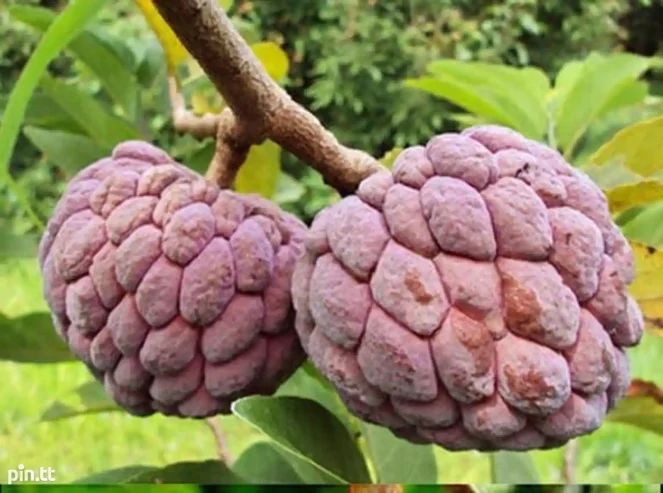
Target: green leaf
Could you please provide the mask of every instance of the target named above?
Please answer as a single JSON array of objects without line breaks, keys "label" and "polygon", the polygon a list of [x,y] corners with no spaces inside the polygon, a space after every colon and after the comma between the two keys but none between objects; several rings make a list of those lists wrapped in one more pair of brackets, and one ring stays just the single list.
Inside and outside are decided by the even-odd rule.
[{"label": "green leaf", "polygon": [[645,430],[653,432],[659,435],[663,435],[663,391],[658,386],[651,382],[635,379],[632,382],[628,390],[626,397],[619,401],[614,409],[607,415],[606,420],[609,421],[631,425]]},{"label": "green leaf", "polygon": [[109,412],[123,411],[108,395],[100,382],[93,380],[78,387],[74,392],[74,396],[65,402],[57,401],[51,404],[42,414],[41,421],[48,422],[57,421],[79,416]]},{"label": "green leaf", "polygon": [[392,432],[385,428],[367,423],[361,423],[361,430],[366,439],[370,456],[377,475],[378,482],[383,484],[404,483],[428,484],[438,482],[437,470],[433,447],[429,445],[416,445],[394,436]]},{"label": "green leaf", "polygon": [[306,192],[306,188],[298,181],[290,175],[285,173],[281,173],[278,180],[276,190],[272,198],[273,201],[281,205],[286,204],[291,204],[296,202],[302,198]]},{"label": "green leaf", "polygon": [[663,201],[647,207],[634,218],[623,226],[622,230],[625,236],[631,239],[639,241],[655,247],[663,247]]},{"label": "green leaf", "polygon": [[129,481],[136,476],[157,470],[156,467],[140,465],[133,465],[130,466],[103,471],[84,477],[72,482],[72,484],[98,485],[105,484],[121,484]]},{"label": "green leaf", "polygon": [[334,414],[349,431],[352,432],[350,416],[346,408],[329,382],[325,380],[309,362],[305,362],[288,380],[281,385],[275,394],[277,396],[287,396],[298,397],[312,400],[323,406],[329,411]]},{"label": "green leaf", "polygon": [[628,81],[618,88],[613,96],[605,106],[601,110],[598,117],[602,117],[613,111],[629,106],[640,104],[644,102],[649,92],[649,87],[648,82],[637,80],[635,81]]},{"label": "green leaf", "polygon": [[[68,47],[80,61],[86,65],[95,75],[114,100],[133,118],[136,112],[138,89],[133,73],[108,45],[105,40],[98,36],[92,30],[86,29],[70,43]],[[46,31],[56,17],[55,13],[49,9],[31,6],[12,5],[9,10],[12,17],[41,31]]]},{"label": "green leaf", "polygon": [[[544,136],[548,126],[548,117],[544,102],[544,98],[550,87],[550,82],[543,72],[534,68],[520,69],[501,65],[476,62],[466,62],[455,60],[444,60],[431,63],[427,68],[435,78],[409,79],[405,84],[422,89],[444,98],[461,107],[483,118],[512,127],[528,137],[539,140]],[[519,91],[514,91],[513,87],[518,87]]]},{"label": "green leaf", "polygon": [[193,152],[190,155],[183,164],[194,171],[204,176],[209,165],[214,156],[216,147],[214,140],[207,143],[199,147]]},{"label": "green leaf", "polygon": [[[26,109],[23,125],[37,126],[42,128],[58,130],[78,134],[85,134],[84,129],[79,125],[51,99],[46,95],[37,90],[33,95]],[[8,99],[7,94],[0,97],[0,120],[2,120]]]},{"label": "green leaf", "polygon": [[265,442],[257,442],[244,451],[241,456],[237,459],[232,468],[235,473],[254,484],[303,484],[302,478],[297,473],[292,465],[276,447],[269,443]]},{"label": "green leaf", "polygon": [[56,130],[47,130],[35,127],[25,127],[24,132],[30,141],[50,160],[64,171],[71,177],[86,166],[97,160],[107,156],[107,151],[99,146],[89,138],[79,135]]},{"label": "green leaf", "polygon": [[501,451],[501,452],[490,453],[492,483],[497,484],[538,484],[540,481],[538,472],[533,461],[528,453],[524,452]]},{"label": "green leaf", "polygon": [[654,59],[626,53],[617,53],[604,57],[594,55],[583,64],[578,73],[573,74],[563,91],[563,97],[556,100],[557,110],[557,118],[555,123],[557,143],[561,146],[567,158],[572,155],[577,144],[591,123],[608,109],[615,105],[615,99],[623,98],[622,92],[626,84],[636,81],[654,63]]},{"label": "green leaf", "polygon": [[9,258],[35,258],[38,250],[38,245],[40,240],[40,236],[32,234],[22,235],[18,235],[13,232],[10,227],[0,222],[0,260],[5,260]]},{"label": "green leaf", "polygon": [[275,397],[253,396],[235,401],[232,407],[233,413],[253,426],[272,439],[287,452],[308,462],[322,473],[327,482],[340,483],[370,483],[370,476],[361,453],[346,427],[326,408],[314,401],[297,397]]},{"label": "green leaf", "polygon": [[11,318],[0,313],[0,360],[5,360],[22,363],[56,363],[76,360],[64,342],[57,334],[53,326],[51,315],[46,312],[37,312]]},{"label": "green leaf", "polygon": [[280,160],[281,152],[281,148],[274,142],[267,140],[262,144],[252,146],[244,162],[237,175],[234,188],[238,193],[255,193],[267,198],[271,198],[276,191],[281,169],[281,164]]},{"label": "green leaf", "polygon": [[208,461],[195,462],[191,461],[172,464],[163,468],[150,470],[138,474],[128,479],[127,483],[180,484],[238,484],[242,483],[241,479],[234,473],[223,463],[217,460],[206,460]]},{"label": "green leaf", "polygon": [[663,117],[657,117],[628,126],[620,131],[609,141],[602,146],[591,158],[591,162],[600,165],[615,163],[622,164],[631,170],[643,176],[650,176],[663,171],[663,154],[660,147],[663,140]]},{"label": "green leaf", "polygon": [[27,197],[24,192],[9,173],[9,161],[14,148],[29,101],[38,84],[49,64],[85,27],[106,3],[108,0],[72,0],[64,9],[46,31],[24,68],[12,91],[0,125],[0,180],[5,181],[23,207],[28,213],[36,226],[43,227],[41,220],[34,212]]},{"label": "green leaf", "polygon": [[50,97],[79,124],[84,128],[89,136],[99,145],[109,151],[116,145],[122,141],[141,138],[140,132],[129,122],[112,114],[109,108],[104,107],[93,97],[74,86],[47,76],[42,82],[42,87],[46,94]]}]

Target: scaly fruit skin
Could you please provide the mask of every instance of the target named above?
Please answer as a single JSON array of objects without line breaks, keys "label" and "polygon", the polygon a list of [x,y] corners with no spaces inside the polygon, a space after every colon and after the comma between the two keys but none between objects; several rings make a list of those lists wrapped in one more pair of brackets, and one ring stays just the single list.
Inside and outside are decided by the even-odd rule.
[{"label": "scaly fruit skin", "polygon": [[100,160],[76,174],[57,205],[41,241],[39,258],[44,282],[44,293],[56,328],[76,356],[84,362],[118,404],[134,415],[146,416],[155,413],[199,418],[227,412],[233,399],[250,394],[271,394],[306,359],[293,326],[294,318],[290,294],[290,281],[296,258],[301,255],[305,225],[263,198],[221,190],[169,157],[165,152],[144,142],[129,141],[116,146],[111,157]]},{"label": "scaly fruit skin", "polygon": [[318,213],[307,235],[305,253],[296,264],[292,286],[298,336],[315,366],[335,385],[350,411],[364,420],[390,428],[397,435],[418,443],[435,443],[450,450],[524,450],[559,446],[572,438],[595,430],[629,385],[629,365],[623,347],[637,345],[643,333],[642,314],[626,290],[634,275],[632,250],[610,216],[604,194],[589,178],[572,168],[555,151],[504,127],[476,126],[458,134],[437,135],[425,145],[404,149],[391,170],[377,173],[362,181],[357,193]]}]

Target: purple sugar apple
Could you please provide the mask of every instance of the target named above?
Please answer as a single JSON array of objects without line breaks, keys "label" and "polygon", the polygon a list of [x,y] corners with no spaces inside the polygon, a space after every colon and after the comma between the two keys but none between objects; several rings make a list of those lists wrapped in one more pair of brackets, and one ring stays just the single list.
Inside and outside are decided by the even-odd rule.
[{"label": "purple sugar apple", "polygon": [[146,416],[158,412],[168,415],[199,418],[227,412],[233,399],[250,394],[271,394],[306,359],[294,328],[294,311],[291,304],[290,283],[295,261],[302,251],[306,225],[261,197],[222,190],[175,161],[163,151],[145,142],[129,141],[118,145],[111,155],[78,172],[57,204],[41,242],[39,256],[44,282],[44,296],[50,308],[55,327],[77,357],[84,362],[118,404],[134,415]]},{"label": "purple sugar apple", "polygon": [[628,243],[611,218],[604,194],[587,176],[571,167],[557,152],[504,127],[488,125],[433,137],[425,146],[412,146],[399,154],[392,170],[379,172],[363,180],[356,194],[318,213],[306,237],[304,254],[297,260],[292,285],[298,335],[312,362],[337,389],[350,411],[366,421],[390,428],[394,434],[416,443],[435,443],[449,450],[522,450],[552,448],[597,429],[629,385],[629,364],[624,348],[637,345],[643,334],[643,316],[627,289],[634,276],[634,259]]}]

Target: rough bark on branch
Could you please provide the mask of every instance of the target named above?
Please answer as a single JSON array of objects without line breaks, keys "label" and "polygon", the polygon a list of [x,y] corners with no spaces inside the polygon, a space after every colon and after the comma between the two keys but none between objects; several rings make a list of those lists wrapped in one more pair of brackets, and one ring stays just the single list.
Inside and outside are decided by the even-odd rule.
[{"label": "rough bark on branch", "polygon": [[[225,13],[214,0],[154,0],[154,4],[189,52],[195,58],[214,84],[241,125],[252,130],[245,137],[259,135],[272,140],[321,173],[326,182],[342,194],[353,193],[362,179],[383,168],[379,162],[364,152],[343,146],[320,122],[316,117],[295,102],[267,73]],[[249,147],[256,142],[238,142],[237,135],[232,140],[235,145]]]}]

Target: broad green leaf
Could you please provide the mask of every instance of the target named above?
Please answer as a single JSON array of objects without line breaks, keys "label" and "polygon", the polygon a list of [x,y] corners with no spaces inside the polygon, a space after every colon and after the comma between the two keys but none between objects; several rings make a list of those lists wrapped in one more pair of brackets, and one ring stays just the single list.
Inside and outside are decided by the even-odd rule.
[{"label": "broad green leaf", "polygon": [[274,42],[265,41],[253,44],[249,47],[260,61],[267,72],[272,78],[278,82],[282,81],[287,76],[289,69],[289,60],[285,52]]},{"label": "broad green leaf", "polygon": [[121,484],[129,481],[136,476],[157,470],[158,468],[152,466],[136,465],[107,470],[89,475],[72,482],[72,484],[98,485],[105,484]]},{"label": "broad green leaf", "polygon": [[30,141],[49,159],[71,177],[86,166],[97,160],[107,156],[107,151],[88,138],[84,136],[56,130],[48,130],[35,127],[25,127],[24,132]]},{"label": "broad green leaf", "polygon": [[111,113],[109,108],[105,107],[91,96],[74,86],[50,77],[44,77],[42,87],[46,94],[74,119],[78,123],[85,128],[87,133],[96,143],[108,152],[116,145],[125,140],[142,138],[140,132],[129,122]]},{"label": "broad green leaf", "polygon": [[0,260],[5,260],[9,258],[35,258],[38,250],[38,245],[40,240],[40,236],[32,234],[24,235],[15,234],[7,224],[0,223]]},{"label": "broad green leaf", "polygon": [[349,430],[351,429],[349,415],[345,407],[334,389],[329,382],[325,380],[309,362],[305,362],[289,379],[280,386],[275,395],[278,396],[290,396],[303,398],[312,400],[323,406],[329,411],[333,413],[343,424]]},{"label": "broad green leaf", "polygon": [[[25,111],[23,125],[36,126],[47,129],[53,129],[78,134],[85,134],[84,129],[79,125],[49,97],[37,90],[33,95]],[[5,95],[0,97],[0,121],[2,120],[8,97]]]},{"label": "broad green leaf", "polygon": [[601,165],[616,162],[620,163],[637,173],[644,176],[651,176],[663,170],[663,154],[661,150],[661,142],[663,142],[663,117],[656,117],[630,126],[618,132],[610,141],[605,144],[592,156],[591,161],[597,165]]},{"label": "broad green leaf", "polygon": [[[68,47],[80,61],[86,65],[95,75],[114,100],[131,116],[135,115],[138,93],[138,89],[133,73],[108,45],[105,41],[90,30],[86,29],[70,43]],[[31,6],[12,5],[9,10],[12,17],[41,31],[46,31],[56,17],[55,13],[49,9]]]},{"label": "broad green leaf", "polygon": [[46,422],[62,420],[84,415],[123,411],[108,395],[100,382],[94,380],[81,385],[75,390],[74,395],[69,398],[64,402],[60,401],[55,401],[42,413],[41,420]]},{"label": "broad green leaf", "polygon": [[278,180],[276,190],[272,198],[273,201],[281,205],[286,204],[291,204],[296,202],[302,198],[306,192],[306,188],[298,181],[290,175],[286,173],[281,173]]},{"label": "broad green leaf", "polygon": [[636,275],[634,281],[629,287],[630,292],[637,302],[642,312],[647,329],[658,335],[663,336],[663,251],[641,242],[631,241],[630,243],[635,259]]},{"label": "broad green leaf", "polygon": [[237,192],[244,193],[255,193],[267,198],[271,198],[276,191],[281,169],[281,148],[274,142],[268,140],[261,144],[252,146],[249,151],[247,157],[239,171],[236,178],[234,187]]},{"label": "broad green leaf", "polygon": [[267,442],[257,442],[244,451],[232,466],[232,470],[238,475],[253,484],[299,484],[303,483],[302,479],[297,473],[286,457],[273,445]]},{"label": "broad green leaf", "polygon": [[605,193],[609,203],[611,213],[616,214],[632,207],[658,201],[663,200],[663,182],[656,180],[645,180],[634,183],[632,183],[605,190]]},{"label": "broad green leaf", "polygon": [[401,483],[427,484],[434,483],[438,481],[436,462],[432,446],[428,445],[416,445],[397,437],[386,428],[367,423],[361,423],[361,430],[366,439],[370,458],[377,474],[377,482],[382,484]]},{"label": "broad green leaf", "polygon": [[12,318],[0,313],[0,360],[6,360],[23,363],[50,363],[74,361],[74,357],[66,345],[57,334],[53,326],[50,313],[44,312],[36,312]]},{"label": "broad green leaf", "polygon": [[631,383],[626,395],[607,416],[605,420],[609,421],[627,424],[641,428],[655,433],[659,435],[663,435],[663,390],[653,383],[637,379],[634,379]]},{"label": "broad green leaf", "polygon": [[30,99],[49,64],[86,26],[106,3],[108,0],[72,0],[49,27],[32,54],[13,88],[0,125],[0,180],[6,182],[23,207],[28,213],[36,226],[43,227],[42,222],[34,212],[24,192],[9,173],[8,169],[9,163],[25,114]]},{"label": "broad green leaf", "polygon": [[315,401],[294,397],[273,397],[255,396],[241,399],[234,402],[232,407],[233,413],[253,426],[269,437],[284,450],[293,455],[308,462],[319,470],[328,482],[339,483],[370,483],[370,476],[362,455],[347,429],[333,414]]},{"label": "broad green leaf", "polygon": [[592,122],[614,103],[613,99],[618,98],[625,84],[637,80],[646,70],[652,66],[653,59],[626,53],[617,53],[606,57],[594,57],[590,63],[584,63],[580,72],[575,76],[572,84],[565,92],[564,97],[557,101],[557,118],[555,125],[557,143],[563,150],[566,157],[571,156],[578,142]]},{"label": "broad green leaf", "polygon": [[648,82],[637,80],[635,81],[628,81],[618,88],[617,91],[609,101],[601,110],[598,116],[601,117],[611,112],[624,107],[640,104],[645,100],[649,92]]},{"label": "broad green leaf", "polygon": [[626,237],[634,241],[639,242],[656,247],[663,247],[663,201],[644,208],[632,219],[623,226],[622,230]]},{"label": "broad green leaf", "polygon": [[[461,84],[468,90],[498,106],[503,114],[507,114],[512,126],[527,136],[539,140],[545,133],[548,126],[548,118],[547,111],[544,105],[544,99],[550,87],[550,82],[545,74],[541,70],[534,68],[515,68],[502,65],[477,62],[466,62],[455,60],[442,60],[431,63],[427,69],[437,78],[441,80],[448,80],[452,79]],[[458,104],[451,96],[458,93],[454,91],[445,97],[451,101]],[[481,116],[489,116],[481,112],[471,110]],[[514,91],[513,87],[518,87],[518,91]]]},{"label": "broad green leaf", "polygon": [[191,461],[172,464],[160,469],[149,470],[138,474],[128,479],[127,483],[180,484],[238,484],[242,483],[241,479],[234,473],[223,463],[217,460],[206,460],[208,461],[195,462]]},{"label": "broad green leaf", "polygon": [[522,452],[501,451],[490,454],[492,483],[497,484],[538,484],[540,481],[538,472],[532,459],[528,453]]},{"label": "broad green leaf", "polygon": [[406,86],[413,88],[422,90],[440,98],[446,99],[458,106],[470,112],[487,119],[489,121],[518,129],[519,125],[511,113],[496,101],[492,95],[480,93],[462,82],[460,82],[449,77],[439,76],[435,78],[431,77],[423,77],[415,79],[409,79],[405,81]]},{"label": "broad green leaf", "polygon": [[[621,107],[598,119],[590,126],[577,146],[572,159],[573,164],[577,166],[584,166],[590,162],[591,158],[603,145],[611,140],[618,132],[631,125],[663,114],[663,101],[652,101],[642,104]],[[613,165],[619,165],[625,168],[622,163],[614,162]],[[603,168],[610,165],[595,166]]]}]

